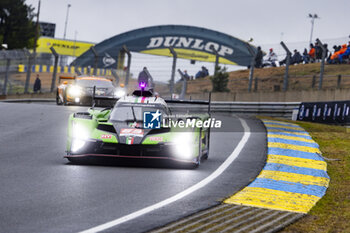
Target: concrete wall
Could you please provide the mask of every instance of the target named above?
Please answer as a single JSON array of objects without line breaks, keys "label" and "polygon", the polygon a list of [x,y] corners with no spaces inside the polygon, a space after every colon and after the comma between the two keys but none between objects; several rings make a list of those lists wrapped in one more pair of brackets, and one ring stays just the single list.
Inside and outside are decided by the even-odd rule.
[{"label": "concrete wall", "polygon": [[[239,101],[262,102],[298,102],[325,101],[346,100],[350,100],[350,89],[328,89],[324,90],[319,90],[298,91],[276,92],[255,92],[249,93],[245,92],[231,93],[212,93],[212,100],[217,101]],[[201,93],[199,94],[195,94],[187,95],[186,98],[199,99],[208,99],[208,93]]]}]

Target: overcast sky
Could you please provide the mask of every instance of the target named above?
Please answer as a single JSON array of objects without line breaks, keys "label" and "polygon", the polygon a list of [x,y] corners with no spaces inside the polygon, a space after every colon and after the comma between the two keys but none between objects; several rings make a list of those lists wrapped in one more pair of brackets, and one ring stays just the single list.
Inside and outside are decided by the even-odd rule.
[{"label": "overcast sky", "polygon": [[[306,47],[310,37],[311,25],[311,20],[307,17],[309,13],[318,14],[320,18],[315,21],[314,38],[326,39],[333,38],[342,38],[341,41],[347,39],[350,33],[350,21],[348,15],[350,7],[350,0],[239,0],[137,0],[62,0],[58,1],[50,0],[41,0],[40,21],[56,23],[56,38],[63,38],[65,21],[68,3],[70,5],[66,39],[74,39],[77,31],[77,40],[97,43],[115,35],[131,30],[149,26],[170,24],[189,25],[203,27],[225,33],[244,40],[254,39],[253,44],[258,45],[275,44],[280,47],[278,43],[282,40],[287,43],[296,42],[306,42]],[[39,0],[28,0],[25,2],[36,8]],[[300,46],[304,47],[304,43]]]},{"label": "overcast sky", "polygon": [[[130,30],[148,26],[172,24],[192,25],[216,30],[246,40],[252,37],[256,44],[267,44],[278,43],[282,39],[288,42],[303,41],[309,41],[311,24],[307,17],[309,13],[320,15],[320,19],[316,20],[314,32],[315,38],[331,38],[344,37],[350,35],[350,21],[347,16],[350,8],[350,0],[344,0],[239,0],[146,0],[142,1],[138,0],[62,0],[58,1],[50,0],[41,0],[40,21],[46,21],[56,24],[56,37],[61,38],[63,37],[67,4],[71,4],[67,29],[67,39],[74,39],[74,32],[77,31],[77,40],[99,42],[110,37]],[[27,0],[26,2],[37,8],[38,0]]]}]

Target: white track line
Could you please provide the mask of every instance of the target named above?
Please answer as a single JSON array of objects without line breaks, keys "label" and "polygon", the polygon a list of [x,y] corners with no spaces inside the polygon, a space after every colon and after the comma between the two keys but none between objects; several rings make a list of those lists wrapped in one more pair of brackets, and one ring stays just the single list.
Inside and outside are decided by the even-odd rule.
[{"label": "white track line", "polygon": [[212,173],[207,177],[198,183],[175,195],[169,198],[150,206],[146,207],[142,209],[122,217],[86,230],[79,233],[91,233],[103,231],[141,216],[157,209],[161,208],[165,206],[181,199],[200,189],[204,187],[215,179],[225,171],[230,165],[238,156],[244,147],[248,140],[251,134],[250,129],[245,120],[239,118],[244,130],[244,134],[240,141],[234,150],[226,160]]}]

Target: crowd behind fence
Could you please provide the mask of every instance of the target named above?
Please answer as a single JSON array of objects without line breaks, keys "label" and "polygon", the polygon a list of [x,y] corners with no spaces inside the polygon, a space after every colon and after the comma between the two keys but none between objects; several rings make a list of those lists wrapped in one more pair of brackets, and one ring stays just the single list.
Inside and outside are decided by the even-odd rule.
[{"label": "crowd behind fence", "polygon": [[[29,50],[0,50],[0,95],[9,94],[22,93],[26,91],[27,81],[29,86],[28,91],[31,93],[35,77],[39,72],[39,76],[42,80],[42,92],[49,92],[53,90],[50,85],[55,67],[55,56],[52,54],[40,54],[34,57],[33,57]],[[321,70],[314,72],[318,74],[312,75],[294,76],[288,73],[288,65],[286,64],[286,71],[284,76],[263,78],[253,74],[254,66],[251,70],[250,77],[232,80],[229,81],[228,88],[232,91],[275,91],[298,90],[329,88],[350,88],[350,80],[349,76],[341,73],[338,75],[324,75],[324,67],[321,62],[320,69]],[[74,74],[78,71],[83,74],[112,75],[111,69],[98,69],[94,70],[94,67],[87,67],[61,66],[67,62],[67,58],[60,56],[60,62],[57,63],[56,68],[57,75],[64,74]],[[299,43],[290,43],[263,45],[261,49],[268,51],[269,47],[274,49],[278,59],[282,59],[286,57],[290,51],[297,50],[302,51],[309,43],[301,42]],[[337,45],[347,43],[350,38],[340,38],[336,39],[319,41],[318,45],[327,43],[329,49]],[[160,73],[166,73],[174,69],[174,63],[164,67],[163,63],[152,61],[155,67],[148,70],[159,70]],[[35,73],[30,76],[30,82],[28,82],[28,73]],[[314,62],[319,62],[323,59],[315,59]],[[132,64],[139,61],[136,59]],[[349,64],[349,57],[346,61]],[[176,67],[176,58],[174,61]],[[128,70],[130,73],[130,66]]]}]

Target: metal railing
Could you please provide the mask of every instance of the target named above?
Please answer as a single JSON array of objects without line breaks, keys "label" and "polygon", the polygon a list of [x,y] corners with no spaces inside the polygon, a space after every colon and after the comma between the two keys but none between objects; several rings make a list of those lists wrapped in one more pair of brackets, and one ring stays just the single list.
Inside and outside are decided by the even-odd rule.
[{"label": "metal railing", "polygon": [[[243,114],[248,115],[263,115],[276,117],[291,118],[294,109],[298,109],[301,102],[233,102],[213,101],[210,108],[210,112],[217,113]],[[190,113],[193,112],[208,112],[208,108],[205,104],[196,103],[196,101],[188,101],[188,104],[183,103],[168,103],[169,107],[177,111]],[[189,103],[191,103],[189,107]]]}]

